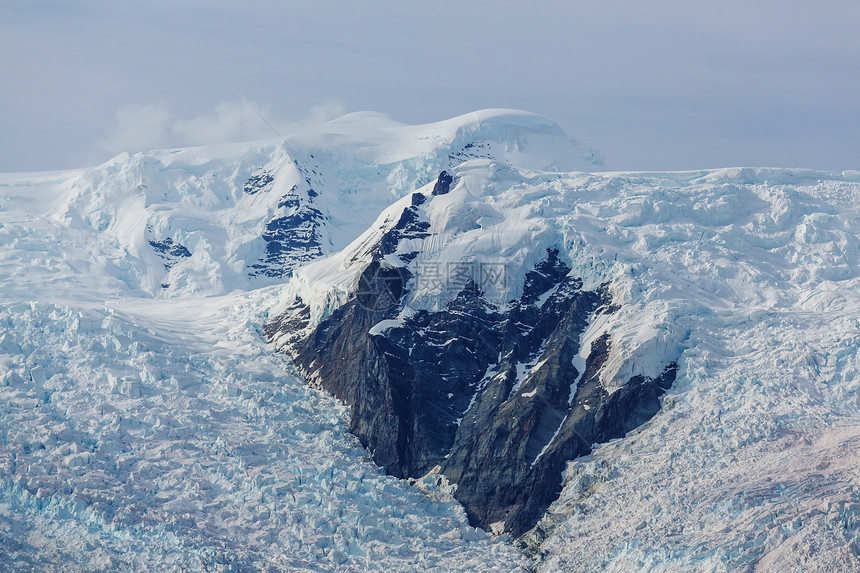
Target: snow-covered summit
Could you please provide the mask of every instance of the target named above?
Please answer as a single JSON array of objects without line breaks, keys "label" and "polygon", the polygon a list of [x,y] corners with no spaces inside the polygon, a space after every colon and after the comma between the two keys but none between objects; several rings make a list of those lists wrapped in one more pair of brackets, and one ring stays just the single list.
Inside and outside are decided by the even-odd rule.
[{"label": "snow-covered summit", "polygon": [[396,121],[386,114],[367,112],[351,113],[306,131],[287,136],[287,141],[294,141],[306,148],[334,146],[351,149],[353,159],[366,164],[387,165],[425,156],[441,156],[429,162],[440,161],[443,154],[447,153],[452,162],[461,157],[489,156],[509,163],[518,168],[561,171],[590,170],[602,165],[602,159],[593,149],[582,146],[563,131],[557,123],[540,115],[512,109],[487,109],[469,113],[443,121],[420,125],[411,125]]},{"label": "snow-covered summit", "polygon": [[[339,251],[363,231],[393,201],[433,180],[439,172],[474,158],[485,158],[523,168],[562,169],[594,167],[599,160],[592,151],[581,147],[550,120],[531,114],[509,110],[485,110],[438,123],[410,126],[376,113],[354,113],[302,131],[266,141],[120,155],[98,167],[56,173],[0,175],[4,209],[20,211],[58,228],[97,237],[99,253],[112,268],[106,275],[124,284],[110,286],[131,295],[176,296],[221,293],[279,282],[300,263]],[[72,252],[75,245],[61,240],[55,254],[57,264],[94,264],[95,253]]]}]

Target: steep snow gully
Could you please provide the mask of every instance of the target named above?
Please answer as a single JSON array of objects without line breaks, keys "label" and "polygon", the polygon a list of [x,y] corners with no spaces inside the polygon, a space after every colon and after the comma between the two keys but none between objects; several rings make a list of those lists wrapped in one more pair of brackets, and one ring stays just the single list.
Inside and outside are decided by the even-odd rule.
[{"label": "steep snow gully", "polygon": [[486,110],[434,124],[409,126],[372,112],[353,114],[278,140],[123,155],[95,168],[0,177],[0,570],[29,571],[460,571],[860,571],[860,207],[860,173],[748,168],[672,173],[601,172],[600,157],[544,118],[511,110]]}]

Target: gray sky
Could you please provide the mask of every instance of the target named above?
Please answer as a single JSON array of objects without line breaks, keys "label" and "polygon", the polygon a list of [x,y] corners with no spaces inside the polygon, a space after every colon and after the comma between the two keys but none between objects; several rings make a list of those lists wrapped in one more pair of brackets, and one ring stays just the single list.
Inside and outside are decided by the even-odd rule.
[{"label": "gray sky", "polygon": [[258,112],[285,131],[295,122],[319,121],[348,111],[378,110],[410,123],[435,121],[486,107],[512,107],[540,113],[559,122],[569,133],[602,152],[611,168],[663,170],[746,165],[860,170],[860,4],[855,0],[685,1],[593,0],[587,2],[349,1],[245,1],[126,2],[31,0],[0,2],[0,172],[51,169],[98,163],[121,151],[271,136],[257,116]]}]

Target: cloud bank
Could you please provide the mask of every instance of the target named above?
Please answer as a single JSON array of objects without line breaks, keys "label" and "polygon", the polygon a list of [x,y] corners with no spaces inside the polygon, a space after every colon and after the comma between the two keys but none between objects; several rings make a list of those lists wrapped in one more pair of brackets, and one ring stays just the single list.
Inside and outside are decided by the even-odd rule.
[{"label": "cloud bank", "polygon": [[328,101],[311,107],[303,117],[292,120],[274,117],[269,106],[251,100],[241,99],[234,102],[222,102],[208,113],[191,117],[180,117],[173,114],[166,104],[161,103],[133,104],[124,105],[115,112],[108,130],[97,143],[93,154],[102,157],[106,154],[115,155],[122,152],[131,153],[155,149],[204,145],[271,138],[334,119],[343,115],[346,108],[344,102]]}]

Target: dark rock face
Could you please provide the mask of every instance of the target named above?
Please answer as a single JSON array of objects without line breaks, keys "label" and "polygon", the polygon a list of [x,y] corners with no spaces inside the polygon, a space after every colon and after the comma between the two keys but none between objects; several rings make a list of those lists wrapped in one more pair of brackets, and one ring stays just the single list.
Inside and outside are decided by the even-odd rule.
[{"label": "dark rock face", "polygon": [[[400,239],[428,233],[413,203],[380,243],[376,259],[361,275],[358,294],[306,335],[293,336],[289,347],[299,368],[315,383],[351,406],[350,428],[387,472],[399,477],[420,477],[438,467],[457,487],[455,494],[476,526],[506,530],[517,537],[532,527],[560,493],[565,462],[590,452],[593,444],[620,437],[650,419],[660,408],[659,398],[674,381],[674,364],[655,380],[637,376],[612,392],[600,382],[600,373],[610,351],[607,335],[593,342],[582,373],[575,366],[582,335],[597,315],[614,312],[606,290],[586,291],[553,249],[525,278],[521,299],[509,303],[504,313],[488,302],[475,282],[468,283],[450,304],[438,311],[419,310],[383,329],[374,328],[380,321],[397,317],[412,276],[406,267],[392,267],[382,263],[382,256],[394,252]],[[307,308],[301,302],[265,327],[270,339],[307,326]]]},{"label": "dark rock face", "polygon": [[405,284],[408,280],[408,272],[398,267],[386,267],[374,262],[366,269],[359,278],[355,299],[356,303],[361,307],[372,312],[385,312],[397,305],[405,292]]},{"label": "dark rock face", "polygon": [[[291,276],[293,269],[301,263],[313,260],[322,256],[322,242],[319,230],[325,218],[321,211],[314,207],[314,200],[318,195],[312,186],[312,173],[296,164],[304,179],[293,187],[278,201],[276,214],[268,221],[261,235],[266,244],[264,256],[250,266],[249,276],[264,276],[274,278],[283,278]],[[271,188],[273,179],[266,171],[249,179],[244,188],[246,193],[256,193],[263,189]]]},{"label": "dark rock face", "polygon": [[185,247],[169,237],[160,241],[152,239],[147,241],[153,248],[158,256],[163,260],[163,264],[166,270],[170,270],[176,263],[179,259],[184,258],[191,257],[191,252]]},{"label": "dark rock face", "polygon": [[426,199],[421,193],[413,193],[411,200],[411,205],[403,210],[398,221],[393,228],[386,232],[383,236],[378,247],[379,254],[385,255],[393,253],[396,251],[402,239],[408,239],[423,238],[429,236],[428,230],[430,226],[429,222],[421,220],[421,218],[418,206],[424,203]]},{"label": "dark rock face", "polygon": [[433,196],[446,194],[450,191],[451,185],[453,182],[453,177],[446,171],[442,171],[439,176],[436,182],[432,191]]},{"label": "dark rock face", "polygon": [[477,140],[468,143],[458,150],[449,154],[448,161],[450,166],[456,166],[473,159],[494,159],[494,155],[492,151],[492,144],[485,140]]},{"label": "dark rock face", "polygon": [[609,353],[605,336],[593,344],[581,379],[570,400],[571,382],[578,374],[572,366],[566,366],[565,354],[573,349],[568,342],[562,342],[557,335],[577,319],[577,313],[572,307],[561,321],[544,354],[548,359],[522,387],[518,395],[505,401],[508,379],[494,379],[476,404],[463,421],[450,455],[442,465],[442,472],[458,485],[456,496],[465,506],[473,522],[485,526],[502,522],[506,531],[518,536],[529,530],[558,496],[562,486],[561,474],[567,461],[589,453],[593,445],[621,437],[646,422],[660,410],[659,398],[674,382],[676,366],[672,365],[656,380],[637,376],[610,395],[599,382],[599,372]]},{"label": "dark rock face", "polygon": [[[465,505],[473,521],[485,526],[502,521],[506,530],[518,534],[532,526],[558,494],[563,462],[576,456],[566,457],[558,467],[550,467],[552,459],[544,457],[544,451],[556,437],[556,432],[570,412],[570,396],[580,374],[573,365],[574,356],[579,352],[579,339],[602,298],[600,293],[581,290],[581,281],[566,277],[566,268],[551,251],[548,259],[527,276],[523,295],[503,325],[504,339],[502,358],[485,379],[485,384],[472,407],[461,422],[450,455],[442,465],[442,472],[458,485],[457,496]],[[551,289],[556,288],[542,306],[536,305],[537,297]]]},{"label": "dark rock face", "polygon": [[243,190],[246,194],[253,195],[263,191],[268,191],[272,186],[274,179],[270,172],[266,171],[262,171],[250,177],[243,186]]},{"label": "dark rock face", "polygon": [[319,222],[323,216],[319,210],[302,205],[290,206],[290,201],[284,201],[281,206],[285,208],[285,214],[275,217],[268,221],[262,234],[266,247],[264,257],[251,266],[250,276],[289,277],[297,263],[313,260],[323,255],[318,230]]}]

